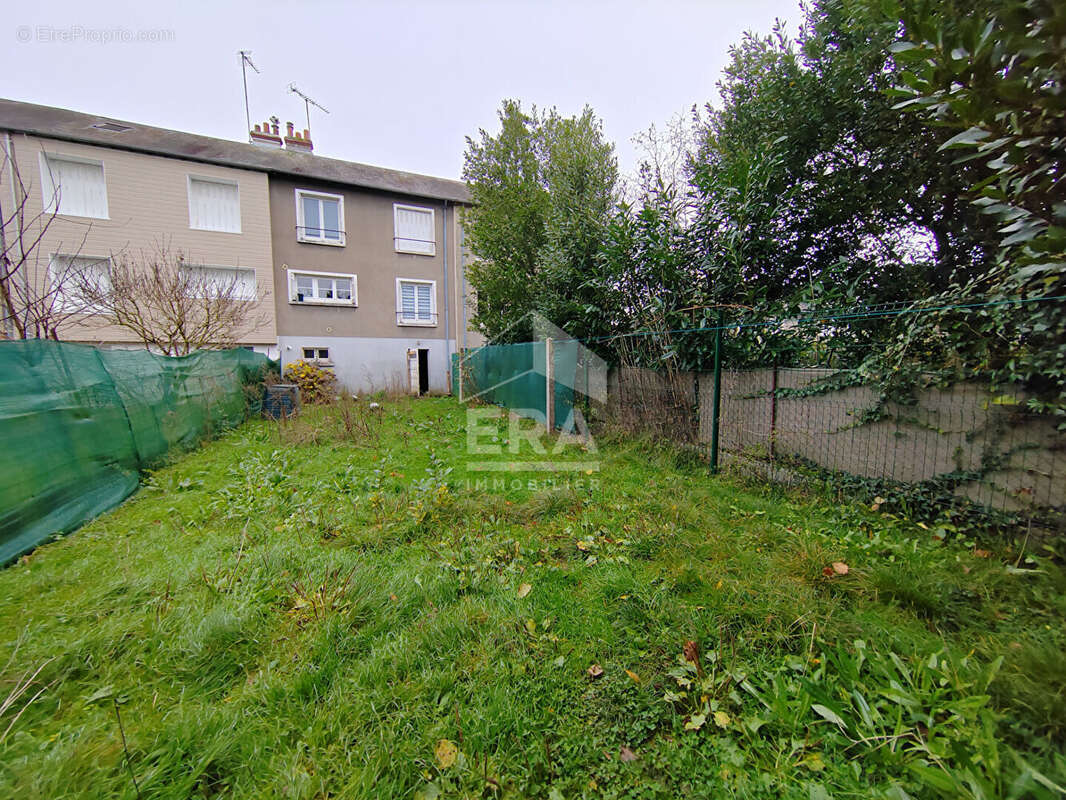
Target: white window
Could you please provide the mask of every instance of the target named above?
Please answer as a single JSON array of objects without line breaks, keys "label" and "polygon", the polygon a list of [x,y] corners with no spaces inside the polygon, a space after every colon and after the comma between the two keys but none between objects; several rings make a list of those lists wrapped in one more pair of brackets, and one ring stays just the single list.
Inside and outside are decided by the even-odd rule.
[{"label": "white window", "polygon": [[345,242],[343,196],[326,194],[296,189],[297,217],[297,241],[342,246]]},{"label": "white window", "polygon": [[357,306],[356,275],[319,272],[289,270],[290,303]]},{"label": "white window", "polygon": [[255,270],[250,268],[203,265],[183,265],[182,270],[191,283],[190,289],[195,296],[215,297],[224,296],[237,300],[254,301],[257,295]]},{"label": "white window", "polygon": [[240,202],[238,184],[234,182],[208,178],[188,176],[189,214],[190,228],[204,230],[237,233],[241,232]]},{"label": "white window", "polygon": [[434,212],[431,208],[394,204],[395,250],[399,252],[428,255],[435,255],[435,235]]},{"label": "white window", "polygon": [[404,279],[397,279],[397,321],[399,325],[417,325],[436,326],[435,289],[435,281]]},{"label": "white window", "polygon": [[304,361],[305,360],[329,361],[329,352],[328,348],[303,347],[302,349]]},{"label": "white window", "polygon": [[97,313],[100,309],[93,301],[92,295],[106,295],[111,289],[110,272],[110,260],[106,258],[54,254],[50,259],[49,268],[50,291],[53,295],[56,307],[66,311],[81,311],[85,313]]},{"label": "white window", "polygon": [[109,218],[106,187],[102,162],[62,155],[40,153],[44,209],[49,213],[53,212],[65,215],[105,219]]}]

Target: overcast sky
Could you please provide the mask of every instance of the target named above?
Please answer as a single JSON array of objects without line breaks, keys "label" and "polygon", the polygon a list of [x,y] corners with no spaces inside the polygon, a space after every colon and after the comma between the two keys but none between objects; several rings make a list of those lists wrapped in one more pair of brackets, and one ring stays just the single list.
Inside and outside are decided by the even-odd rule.
[{"label": "overcast sky", "polygon": [[615,142],[622,171],[632,171],[636,158],[631,136],[695,105],[717,100],[716,83],[728,58],[727,50],[747,29],[767,33],[777,17],[795,34],[800,17],[797,0],[706,0],[702,1],[570,0],[555,2],[452,0],[368,0],[345,3],[262,0],[250,3],[186,2],[179,4],[82,1],[10,5],[4,15],[7,41],[0,48],[0,96],[230,139],[247,138],[238,50],[248,49],[262,74],[248,73],[252,122],[274,115],[304,127],[304,102],[286,90],[291,81],[329,110],[328,116],[312,108],[312,134],[318,154],[445,177],[460,178],[465,138],[482,127],[494,131],[500,100],[510,97],[572,115],[589,103],[604,122],[606,135]]}]

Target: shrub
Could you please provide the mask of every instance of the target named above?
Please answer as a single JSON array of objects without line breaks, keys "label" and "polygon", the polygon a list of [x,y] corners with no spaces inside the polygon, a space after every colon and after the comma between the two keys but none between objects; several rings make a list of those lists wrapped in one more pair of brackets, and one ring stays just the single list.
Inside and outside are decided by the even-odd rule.
[{"label": "shrub", "polygon": [[337,380],[335,375],[331,370],[322,368],[301,360],[289,364],[285,369],[284,377],[290,382],[297,384],[300,390],[302,402],[310,404],[320,404],[332,402],[336,395],[337,389]]}]

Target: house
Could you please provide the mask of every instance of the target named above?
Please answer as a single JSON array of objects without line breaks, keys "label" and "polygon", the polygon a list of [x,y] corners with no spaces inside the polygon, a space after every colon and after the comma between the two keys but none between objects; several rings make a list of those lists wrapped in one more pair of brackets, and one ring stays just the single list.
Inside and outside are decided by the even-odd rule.
[{"label": "house", "polygon": [[[29,274],[18,277],[42,287],[38,294],[47,293],[47,284],[72,265],[88,273],[106,273],[116,258],[143,259],[162,246],[184,255],[193,269],[209,270],[241,282],[255,308],[256,330],[242,331],[239,344],[277,356],[268,179],[266,172],[222,159],[194,158],[196,137],[58,109],[0,99],[0,157],[10,160],[0,177],[0,211],[5,221],[21,206],[27,219],[39,221],[56,213],[27,265]],[[62,339],[113,347],[140,347],[138,338],[128,329],[107,325],[90,312],[69,317],[59,328]],[[73,303],[77,298],[59,297],[57,303]],[[14,163],[22,185],[13,179]]]},{"label": "house", "polygon": [[[35,210],[47,207],[50,187],[44,177],[58,175],[65,185],[57,218],[41,245],[44,267],[67,256],[75,237],[89,231],[77,255],[106,268],[112,254],[147,248],[164,236],[192,262],[214,270],[229,270],[247,282],[250,302],[260,303],[270,322],[242,337],[241,344],[281,358],[283,365],[306,359],[335,371],[342,386],[354,392],[388,388],[419,392],[448,390],[452,355],[459,346],[477,346],[481,339],[468,330],[470,293],[465,281],[460,210],[470,200],[466,185],[460,182],[317,156],[309,136],[288,124],[282,133],[276,118],[249,131],[249,143],[235,142],[38,105],[0,99],[0,135],[23,175],[43,175],[39,185],[29,190]],[[63,338],[109,346],[131,346],[134,338],[117,328],[78,318],[63,329]],[[16,187],[4,185],[0,175],[0,210]]]}]

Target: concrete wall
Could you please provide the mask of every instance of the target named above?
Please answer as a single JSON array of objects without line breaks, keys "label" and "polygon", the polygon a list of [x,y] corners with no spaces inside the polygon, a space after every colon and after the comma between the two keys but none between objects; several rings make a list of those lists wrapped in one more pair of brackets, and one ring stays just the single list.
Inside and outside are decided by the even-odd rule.
[{"label": "concrete wall", "polygon": [[[342,389],[355,394],[363,394],[378,391],[407,392],[411,389],[407,371],[407,353],[409,349],[428,349],[429,389],[430,393],[446,393],[450,391],[448,380],[448,349],[444,340],[436,339],[421,340],[404,338],[292,336],[281,335],[279,340],[283,369],[286,364],[302,359],[302,347],[328,347],[330,354],[328,365],[335,373]],[[455,351],[454,339],[450,342],[451,352]]]},{"label": "concrete wall", "polygon": [[[775,381],[774,369],[723,373],[720,442],[724,461],[731,456],[767,460],[790,455],[808,459],[823,467],[866,477],[914,483],[961,471],[978,470],[992,461],[999,465],[979,479],[963,484],[955,492],[987,506],[1015,512],[1030,507],[1062,507],[1066,502],[1066,438],[1048,418],[1023,413],[1017,405],[998,402],[980,386],[967,384],[922,390],[915,405],[887,404],[884,419],[863,423],[859,417],[876,403],[876,392],[865,386],[800,397],[770,397]],[[775,372],[777,389],[799,389],[833,372],[819,369],[780,369]],[[710,442],[713,375],[700,375],[700,442]]]},{"label": "concrete wall", "polygon": [[[48,264],[52,254],[79,254],[91,257],[125,256],[132,258],[151,252],[162,242],[172,251],[181,251],[191,263],[254,268],[259,299],[252,314],[263,324],[241,336],[241,344],[271,346],[277,341],[274,320],[274,272],[271,246],[268,184],[266,174],[13,133],[10,138],[14,156],[27,191],[27,218],[37,217],[45,206],[40,160],[41,152],[69,155],[103,162],[109,219],[93,219],[61,215],[52,222],[38,248],[37,259],[28,278],[42,287],[46,285]],[[240,234],[190,229],[188,175],[218,178],[236,182],[239,188],[241,219]],[[103,325],[99,318],[88,316],[62,327],[61,337],[73,341],[100,343],[135,342],[135,337],[124,329]],[[5,215],[10,214],[19,193],[6,169],[0,179],[0,198]]]}]

